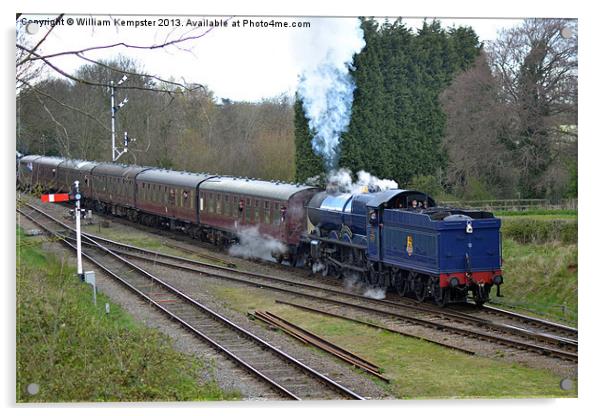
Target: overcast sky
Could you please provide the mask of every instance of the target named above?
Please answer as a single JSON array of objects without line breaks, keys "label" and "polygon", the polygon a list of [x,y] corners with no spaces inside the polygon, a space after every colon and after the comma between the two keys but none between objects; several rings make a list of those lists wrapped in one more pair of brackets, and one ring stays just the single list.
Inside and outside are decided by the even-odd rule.
[{"label": "overcast sky", "polygon": [[[218,97],[252,101],[285,93],[294,94],[298,77],[307,58],[307,48],[302,52],[298,45],[311,37],[311,31],[322,25],[328,25],[328,19],[322,18],[225,17],[181,16],[160,16],[170,21],[159,21],[159,17],[150,16],[88,15],[65,15],[64,24],[54,29],[43,44],[42,49],[45,54],[123,42],[135,45],[153,45],[183,36],[199,35],[209,30],[204,37],[160,50],[137,50],[120,47],[86,53],[86,57],[110,59],[120,53],[136,59],[148,73],[165,78],[173,77],[177,81],[195,82],[208,86]],[[441,19],[444,26],[471,25],[482,41],[493,40],[500,29],[515,26],[522,21],[515,19]],[[244,19],[250,19],[257,23],[274,21],[279,23],[310,22],[311,28],[245,27],[232,27],[238,19],[244,25]],[[51,61],[59,68],[72,73],[82,64],[82,60],[70,56],[55,58]],[[228,26],[215,28],[186,26],[189,18],[195,23],[207,24],[203,19],[216,20],[228,20]],[[122,21],[148,20],[154,22],[155,26],[128,27],[116,25],[114,19]],[[76,19],[87,17],[110,21],[109,26],[97,26],[78,24]],[[25,15],[16,23],[21,26],[26,20],[53,18],[57,15]],[[37,33],[29,35],[32,44],[37,43],[47,31],[50,26],[42,26]],[[421,27],[423,18],[404,19],[410,27]],[[157,27],[162,23],[168,23],[170,27]],[[69,25],[68,18],[74,18],[74,23]],[[178,17],[180,26],[174,27],[175,22]]]}]

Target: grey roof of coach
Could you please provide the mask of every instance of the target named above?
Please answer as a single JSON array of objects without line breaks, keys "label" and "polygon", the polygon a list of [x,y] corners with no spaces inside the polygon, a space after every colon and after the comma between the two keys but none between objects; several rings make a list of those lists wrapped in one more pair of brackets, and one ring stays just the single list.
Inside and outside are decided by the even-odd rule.
[{"label": "grey roof of coach", "polygon": [[201,184],[200,189],[205,191],[226,192],[236,194],[240,194],[265,199],[273,199],[285,201],[290,199],[296,193],[306,190],[317,189],[316,187],[295,184],[238,178],[218,176],[207,180]]},{"label": "grey roof of coach", "polygon": [[139,174],[136,179],[139,181],[164,185],[170,185],[174,186],[195,188],[201,182],[216,175],[201,173],[194,173],[161,169],[148,169]]}]

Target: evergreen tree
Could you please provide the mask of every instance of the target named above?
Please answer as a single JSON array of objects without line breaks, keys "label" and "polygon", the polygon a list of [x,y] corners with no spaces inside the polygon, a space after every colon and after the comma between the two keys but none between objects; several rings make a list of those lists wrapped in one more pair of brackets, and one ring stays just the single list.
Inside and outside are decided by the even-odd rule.
[{"label": "evergreen tree", "polygon": [[307,179],[322,174],[324,169],[322,158],[316,155],[313,151],[311,144],[312,136],[310,133],[308,123],[303,110],[301,101],[296,97],[294,105],[294,116],[295,154],[295,164],[296,168],[295,177],[296,181],[303,182]]},{"label": "evergreen tree", "polygon": [[[445,167],[445,156],[441,143],[445,126],[445,117],[438,100],[439,95],[450,83],[456,73],[471,66],[479,53],[481,46],[473,29],[463,27],[444,30],[439,21],[425,22],[417,34],[407,28],[401,19],[379,25],[376,20],[362,18],[361,26],[364,32],[365,48],[355,57],[352,75],[356,83],[351,119],[348,131],[342,136],[340,165],[356,172],[362,169],[380,177],[393,179],[402,185],[409,183],[414,176],[435,174]],[[308,156],[307,151],[311,151],[311,138],[307,130],[307,122],[299,105],[295,112],[297,156],[297,178],[302,179],[317,174],[316,158]]]}]

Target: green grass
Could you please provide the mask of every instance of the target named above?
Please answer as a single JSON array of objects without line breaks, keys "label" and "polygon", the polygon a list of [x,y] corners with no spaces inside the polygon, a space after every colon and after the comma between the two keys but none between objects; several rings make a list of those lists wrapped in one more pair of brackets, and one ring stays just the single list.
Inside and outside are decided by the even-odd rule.
[{"label": "green grass", "polygon": [[[17,343],[16,347],[17,369],[17,402],[142,401],[175,401],[230,400],[241,398],[236,391],[223,391],[213,379],[211,366],[194,357],[177,352],[173,347],[171,339],[160,332],[143,326],[103,295],[98,294],[98,307],[93,305],[90,287],[79,282],[74,270],[40,247],[40,238],[25,237],[21,230],[17,228]],[[33,383],[39,385],[39,393],[30,396],[26,387]],[[201,373],[209,375],[209,381],[199,382]],[[110,303],[110,314],[104,314],[104,303]]]},{"label": "green grass", "polygon": [[503,265],[505,282],[502,287],[503,298],[493,297],[494,301],[507,305],[521,307],[547,318],[562,320],[572,325],[576,325],[577,321],[578,258],[578,249],[577,244],[567,244],[556,241],[542,244],[522,244],[505,237],[503,247]]},{"label": "green grass", "polygon": [[572,325],[577,324],[578,248],[578,229],[577,212],[569,210],[559,211],[548,211],[541,210],[516,213],[502,219],[504,284],[502,288],[503,298],[492,297],[494,301],[506,306],[516,307],[535,314],[544,318],[560,320]]},{"label": "green grass", "polygon": [[559,388],[560,377],[547,370],[535,369],[488,358],[472,356],[423,341],[368,327],[364,325],[302,311],[285,305],[274,303],[274,296],[260,289],[227,287],[217,284],[202,284],[234,309],[244,313],[255,310],[268,310],[378,364],[382,369],[384,375],[393,381],[388,385],[374,377],[374,380],[396,397],[405,399],[464,398],[539,397],[576,397],[576,391],[564,391]]}]

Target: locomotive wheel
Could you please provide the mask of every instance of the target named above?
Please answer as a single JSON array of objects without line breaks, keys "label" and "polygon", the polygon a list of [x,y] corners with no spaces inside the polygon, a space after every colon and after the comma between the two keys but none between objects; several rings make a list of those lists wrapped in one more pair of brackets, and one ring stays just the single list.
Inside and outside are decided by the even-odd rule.
[{"label": "locomotive wheel", "polygon": [[442,288],[439,284],[438,279],[431,279],[431,293],[435,302],[438,307],[444,307],[449,301],[450,296],[450,292],[448,288]]},{"label": "locomotive wheel", "polygon": [[329,273],[329,265],[327,264],[322,265],[324,266],[320,273],[321,273],[322,277],[327,277]]},{"label": "locomotive wheel", "polygon": [[405,297],[408,292],[408,288],[409,284],[407,279],[403,276],[402,272],[397,272],[396,275],[396,281],[395,288],[397,292],[400,297]]},{"label": "locomotive wheel", "polygon": [[423,302],[426,298],[428,290],[428,285],[426,285],[424,279],[418,273],[414,272],[410,272],[409,278],[412,283],[413,291],[416,298],[419,302]]}]

